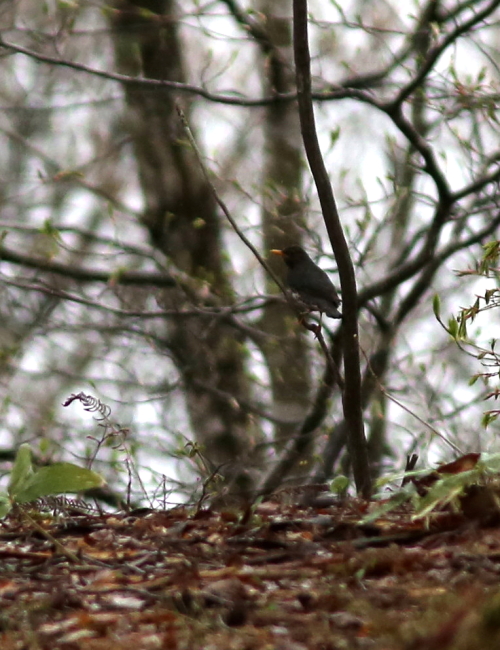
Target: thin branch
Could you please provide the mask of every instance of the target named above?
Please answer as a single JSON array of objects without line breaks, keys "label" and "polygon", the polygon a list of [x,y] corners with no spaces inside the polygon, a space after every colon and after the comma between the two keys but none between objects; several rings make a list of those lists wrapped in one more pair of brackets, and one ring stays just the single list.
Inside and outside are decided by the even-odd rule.
[{"label": "thin branch", "polygon": [[185,115],[178,103],[176,103],[176,109],[182,124],[191,146],[196,156],[207,184],[211,191],[214,198],[226,217],[235,232],[242,241],[253,254],[260,264],[273,280],[288,299],[289,292],[284,287],[276,275],[264,259],[243,232],[240,228],[231,214],[225,203],[220,197],[211,179],[209,170],[206,166],[201,153],[191,130],[189,124]]},{"label": "thin branch", "polygon": [[[164,311],[150,312],[121,309],[102,304],[92,300],[83,298],[62,289],[37,283],[36,280],[32,281],[21,281],[3,277],[3,281],[6,286],[10,286],[29,291],[33,291],[39,293],[55,298],[60,298],[66,301],[87,306],[93,309],[97,309],[112,314],[122,317],[139,317],[143,319],[163,318],[170,313]],[[175,312],[176,316],[182,315],[182,312]],[[187,317],[192,314],[186,314]]]},{"label": "thin branch", "polygon": [[[244,96],[236,90],[231,94],[213,93],[199,86],[168,80],[162,80],[143,77],[134,77],[118,73],[113,73],[95,69],[89,66],[47,55],[42,54],[19,45],[7,42],[0,38],[0,47],[12,52],[25,55],[38,62],[58,66],[65,67],[97,77],[122,84],[154,89],[162,88],[198,96],[215,103],[245,107],[260,107],[285,102],[295,101],[298,93],[274,93],[270,96],[253,99]],[[356,88],[356,79],[349,79],[345,83],[341,83],[333,90],[326,92],[316,92],[311,96],[317,101],[348,98],[357,99],[370,104],[378,105],[376,101],[367,94]],[[352,84],[352,88],[346,84]]]},{"label": "thin branch", "polygon": [[270,55],[279,59],[279,55],[275,46],[265,29],[245,11],[233,0],[221,0],[228,8],[230,12],[235,19],[243,28],[245,32],[249,34],[260,47],[262,51],[265,55]]},{"label": "thin branch", "polygon": [[0,261],[6,262],[54,274],[86,283],[96,282],[116,285],[170,287],[178,286],[178,281],[165,272],[130,271],[117,269],[113,271],[96,271],[54,261],[43,258],[20,253],[4,246],[0,246]]},{"label": "thin branch", "polygon": [[[49,170],[50,174],[48,178],[44,176],[42,180],[43,183],[62,183],[73,184],[86,190],[90,193],[106,201],[119,211],[137,218],[141,217],[141,212],[134,210],[120,201],[104,189],[85,180],[83,173],[84,169],[90,165],[98,161],[99,157],[87,162],[83,165],[68,170],[61,168],[59,164],[37,147],[20,133],[16,131],[2,127],[0,132],[10,139],[23,147],[34,156],[40,159]],[[122,142],[115,150],[127,143]]]},{"label": "thin branch", "polygon": [[484,228],[461,241],[457,242],[452,242],[434,257],[423,272],[421,277],[417,280],[405,298],[400,301],[399,308],[394,320],[394,324],[400,324],[429,287],[435,274],[446,260],[458,251],[468,248],[482,241],[486,237],[495,232],[500,224],[500,213],[495,218],[490,221]]},{"label": "thin branch", "polygon": [[[370,356],[366,365],[362,382],[362,407],[364,411],[369,404],[375,388],[381,377],[386,373],[389,362],[394,332],[389,326],[384,325],[383,334],[377,348]],[[320,466],[312,478],[312,482],[323,482],[331,476],[333,467],[346,444],[348,431],[346,420],[344,419],[335,425],[328,435],[328,440],[322,452]]]},{"label": "thin branch", "polygon": [[[454,242],[450,244],[435,257],[424,256],[419,256],[405,265],[398,268],[381,280],[377,281],[361,290],[359,294],[359,308],[363,307],[369,300],[384,294],[398,286],[415,275],[428,265],[432,266],[434,273],[441,265],[445,260],[455,253],[476,243],[496,230],[500,222],[500,217],[498,216],[480,230],[466,239],[459,242]],[[408,312],[407,306],[400,305],[398,321],[401,321],[404,314]]]},{"label": "thin branch", "polygon": [[[442,250],[429,265],[422,277],[418,279],[404,300],[400,302],[397,313],[388,325],[389,328],[377,351],[373,353],[367,363],[363,384],[363,405],[366,407],[376,385],[382,387],[380,379],[386,371],[389,357],[391,338],[418,300],[429,286],[436,272],[448,258],[458,251],[468,248],[492,234],[500,225],[500,214],[481,230],[460,242],[452,242]],[[324,481],[331,475],[332,468],[346,443],[347,430],[345,420],[337,424],[329,435],[327,444],[323,452],[323,461],[320,467],[312,479],[313,482]],[[405,406],[398,402],[399,407],[408,410]],[[387,394],[388,398],[397,401],[391,395]],[[359,304],[363,304],[362,299]],[[447,441],[452,446],[454,444]]]},{"label": "thin branch", "polygon": [[465,186],[460,190],[453,193],[452,198],[454,201],[458,201],[470,195],[478,192],[484,188],[487,184],[498,182],[500,179],[500,169],[496,169],[496,170],[489,174],[485,174],[469,184]]},{"label": "thin branch", "polygon": [[457,454],[462,455],[464,453],[457,445],[447,438],[440,432],[397,399],[380,384],[379,389],[388,399],[394,403],[428,429],[431,433],[439,438],[453,449]]},{"label": "thin branch", "polygon": [[[161,267],[160,254],[153,250],[126,242],[123,242],[111,237],[97,233],[91,230],[74,226],[69,226],[63,223],[54,223],[50,220],[49,224],[52,231],[57,235],[63,233],[78,235],[83,240],[103,245],[113,249],[117,249],[120,254],[128,254],[154,262],[156,265]],[[27,233],[31,235],[39,235],[43,229],[39,226],[32,226],[24,224],[13,224],[12,221],[0,221],[0,230],[4,230],[8,232],[14,232]],[[59,245],[65,250],[74,250],[71,246],[63,241],[59,240]],[[96,254],[102,256],[104,253]]]},{"label": "thin branch", "polygon": [[425,139],[420,134],[410,121],[403,114],[402,105],[392,102],[385,105],[381,105],[381,110],[385,111],[394,124],[413,146],[418,153],[422,156],[425,164],[425,170],[434,181],[437,189],[440,200],[446,206],[451,205],[453,199],[449,185],[435,158],[433,149]]},{"label": "thin branch", "polygon": [[[252,340],[257,342],[264,337],[268,338],[272,336],[236,319],[235,314],[243,314],[262,309],[266,304],[279,300],[275,295],[249,305],[245,304],[226,306],[220,308],[198,307],[152,311],[122,309],[103,304],[71,293],[62,289],[38,283],[37,280],[22,281],[3,276],[3,281],[5,285],[39,293],[83,305],[122,317],[134,318],[138,317],[142,320],[171,317],[178,319],[196,317],[203,317],[223,320],[244,333]],[[148,337],[152,336],[149,332]]]},{"label": "thin branch", "polygon": [[325,371],[313,404],[310,411],[304,420],[300,428],[292,439],[291,445],[279,462],[265,480],[259,493],[265,495],[269,494],[282,484],[283,480],[303,456],[305,451],[310,445],[319,426],[327,414],[328,407],[334,386],[337,384],[339,372],[335,362],[326,364]]},{"label": "thin branch", "polygon": [[191,380],[196,387],[216,397],[225,403],[231,408],[236,411],[241,411],[250,414],[256,415],[261,418],[274,424],[282,425],[286,424],[290,424],[290,420],[277,417],[266,411],[263,406],[244,399],[238,398],[230,392],[219,389],[213,385],[200,381],[193,377]]}]

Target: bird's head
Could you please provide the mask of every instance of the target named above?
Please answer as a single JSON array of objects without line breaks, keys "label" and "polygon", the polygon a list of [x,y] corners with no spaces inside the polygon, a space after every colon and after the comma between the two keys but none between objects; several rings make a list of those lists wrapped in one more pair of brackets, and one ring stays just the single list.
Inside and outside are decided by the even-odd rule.
[{"label": "bird's head", "polygon": [[310,259],[308,255],[301,247],[296,245],[292,245],[281,250],[277,249],[273,249],[269,252],[281,256],[288,267],[292,268],[296,266],[300,263],[306,260]]}]

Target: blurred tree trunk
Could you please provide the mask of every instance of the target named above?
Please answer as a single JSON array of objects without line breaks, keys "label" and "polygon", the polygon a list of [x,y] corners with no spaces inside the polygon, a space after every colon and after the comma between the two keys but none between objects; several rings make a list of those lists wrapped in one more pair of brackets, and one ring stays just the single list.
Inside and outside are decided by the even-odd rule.
[{"label": "blurred tree trunk", "polygon": [[[392,267],[396,268],[402,263],[400,242],[407,241],[412,212],[415,208],[415,185],[417,181],[416,167],[413,163],[415,156],[415,147],[410,144],[404,149],[393,148],[388,157],[392,177],[394,181],[394,206],[389,218],[390,252],[388,256],[392,263]],[[387,441],[387,397],[381,387],[385,377],[381,374],[374,383],[370,382],[373,389],[371,397],[372,415],[368,435],[368,450],[374,480],[381,472],[383,458],[390,455],[390,446]],[[432,44],[432,26],[434,18],[435,6],[430,2],[422,17],[414,41],[416,51],[423,60]],[[423,92],[413,98],[411,109],[412,122],[421,137],[426,138],[429,130],[426,119],[426,108],[425,93]],[[380,313],[385,317],[397,308],[398,288],[384,294],[380,303]],[[390,368],[390,360],[394,345],[393,337],[386,332],[380,332],[379,351],[387,354],[384,373]],[[427,85],[424,81],[421,89],[426,89]],[[367,396],[366,403],[370,403]]]},{"label": "blurred tree trunk", "polygon": [[[304,205],[301,194],[303,161],[300,125],[295,103],[283,102],[268,106],[265,110],[264,137],[263,220],[263,245],[266,253],[273,248],[280,249],[293,243],[300,243],[305,232]],[[261,322],[262,329],[269,335],[264,344],[263,349],[270,375],[273,404],[273,414],[285,423],[276,426],[275,435],[277,449],[281,449],[305,418],[311,403],[311,377],[307,341],[294,313],[284,304],[271,304],[266,307]],[[266,94],[294,92],[295,84],[293,61],[291,23],[291,0],[260,0],[259,9],[264,16],[269,46],[265,52]],[[283,276],[284,268],[282,259],[269,260],[278,276]],[[308,448],[301,459],[306,464],[309,460],[312,449]],[[276,291],[276,285],[268,279],[267,289],[269,293]]]},{"label": "blurred tree trunk", "polygon": [[[175,108],[173,91],[152,90],[126,85],[124,89],[129,110],[127,127],[131,133],[146,207],[144,222],[149,231],[152,243],[180,270],[203,283],[209,283],[212,298],[220,304],[228,304],[234,299],[230,280],[231,268],[221,255],[221,226],[216,204],[193,152],[189,149]],[[213,469],[217,467],[234,494],[245,494],[252,491],[251,456],[254,443],[249,416],[236,405],[239,398],[247,399],[249,389],[245,373],[244,354],[237,331],[220,319],[209,320],[205,317],[182,319],[169,319],[167,331],[167,345],[185,384],[187,409],[197,441],[202,444]],[[141,74],[148,78],[185,82],[186,78],[177,24],[176,5],[172,0],[146,0],[142,2],[123,0],[115,5],[118,11],[113,14],[117,64],[120,71],[130,75]],[[181,288],[167,291],[158,299],[165,308],[176,309],[187,303]],[[185,114],[190,117],[190,104],[182,97]]]}]

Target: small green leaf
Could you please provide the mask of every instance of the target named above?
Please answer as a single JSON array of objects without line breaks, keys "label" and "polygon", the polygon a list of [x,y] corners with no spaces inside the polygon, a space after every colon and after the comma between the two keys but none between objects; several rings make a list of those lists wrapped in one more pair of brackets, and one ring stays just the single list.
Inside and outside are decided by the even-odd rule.
[{"label": "small green leaf", "polygon": [[330,131],[330,147],[331,145],[332,149],[338,140],[340,135],[340,127],[337,126],[334,130]]},{"label": "small green leaf", "polygon": [[489,259],[495,261],[498,256],[500,249],[500,241],[494,240],[483,245],[484,254],[482,259]]},{"label": "small green leaf", "polygon": [[463,340],[466,340],[468,337],[466,320],[464,316],[463,315],[460,319],[459,323],[458,332],[458,337]]},{"label": "small green leaf", "polygon": [[379,504],[374,510],[361,519],[360,523],[365,524],[370,523],[382,517],[406,502],[411,498],[411,492],[414,488],[410,485],[408,489],[403,488],[398,492],[394,494],[388,499]]},{"label": "small green leaf", "polygon": [[433,299],[433,310],[435,315],[438,320],[440,319],[440,308],[441,306],[440,299],[439,295],[436,294]]},{"label": "small green leaf", "polygon": [[478,463],[478,469],[483,469],[487,472],[491,472],[497,475],[500,471],[500,453],[497,453],[481,455],[481,459]]},{"label": "small green leaf", "polygon": [[20,446],[15,459],[11,474],[8,490],[10,497],[15,500],[18,493],[29,481],[33,475],[33,469],[31,459],[32,450],[30,444],[25,443]]},{"label": "small green leaf", "polygon": [[340,475],[330,482],[330,490],[335,494],[342,495],[347,489],[349,484],[349,480],[345,475]]},{"label": "small green leaf", "polygon": [[158,19],[158,14],[146,8],[139,8],[137,11],[138,13],[142,18],[149,19],[153,20]]},{"label": "small green leaf", "polygon": [[104,479],[98,474],[92,471],[70,463],[56,463],[50,466],[43,467],[32,476],[29,481],[23,484],[17,492],[14,500],[20,503],[36,500],[41,497],[65,493],[74,493],[83,491],[88,489],[100,487],[105,483]]},{"label": "small green leaf", "polygon": [[417,505],[415,513],[412,518],[414,520],[427,517],[432,512],[452,502],[462,495],[466,488],[478,481],[479,473],[475,467],[471,470],[458,473],[460,474],[447,475],[436,482],[425,496],[419,499]]},{"label": "small green leaf", "polygon": [[61,238],[60,233],[58,229],[54,227],[53,223],[50,219],[46,219],[43,224],[39,229],[39,233],[55,238],[53,239],[60,240]]},{"label": "small green leaf", "polygon": [[450,318],[448,322],[448,332],[452,338],[456,339],[458,334],[458,323],[456,319],[457,318],[451,317]]},{"label": "small green leaf", "polygon": [[484,413],[484,414],[481,421],[482,426],[486,429],[489,425],[490,424],[498,418],[498,413],[489,411],[489,412]]},{"label": "small green leaf", "polygon": [[38,446],[39,452],[41,456],[47,455],[50,449],[52,444],[50,440],[47,438],[40,438]]},{"label": "small green leaf", "polygon": [[4,518],[10,511],[12,507],[11,502],[7,495],[8,494],[0,494],[0,519]]}]

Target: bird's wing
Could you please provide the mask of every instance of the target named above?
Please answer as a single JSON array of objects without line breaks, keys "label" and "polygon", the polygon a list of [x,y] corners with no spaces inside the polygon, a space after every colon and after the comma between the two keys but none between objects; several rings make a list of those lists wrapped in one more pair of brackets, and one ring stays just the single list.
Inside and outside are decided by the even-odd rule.
[{"label": "bird's wing", "polygon": [[340,304],[340,299],[334,286],[326,272],[318,267],[308,269],[307,275],[300,275],[293,277],[293,281],[289,283],[292,290],[306,292],[309,296],[330,301],[336,305]]}]

